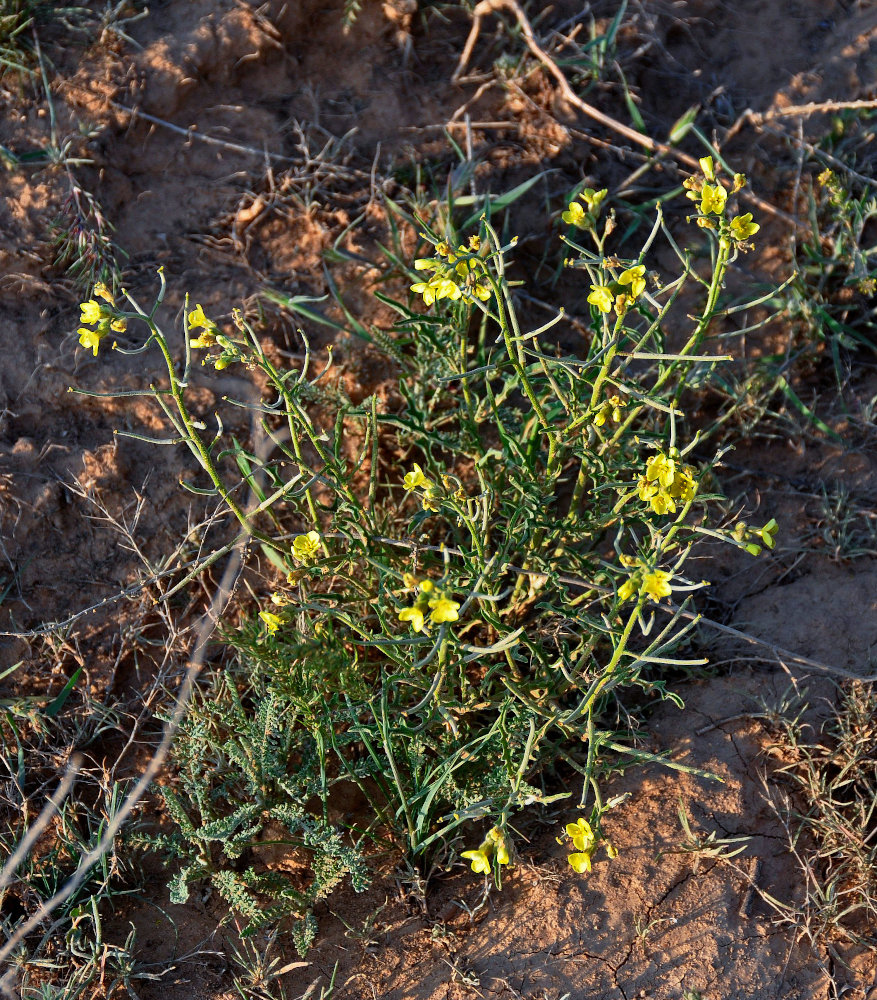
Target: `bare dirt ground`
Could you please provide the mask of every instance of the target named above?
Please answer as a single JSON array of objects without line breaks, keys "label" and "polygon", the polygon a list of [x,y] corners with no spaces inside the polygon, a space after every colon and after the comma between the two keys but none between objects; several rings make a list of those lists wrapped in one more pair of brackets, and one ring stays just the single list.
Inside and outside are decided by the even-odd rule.
[{"label": "bare dirt ground", "polygon": [[[643,162],[641,152],[564,104],[548,74],[531,60],[523,76],[494,72],[495,59],[524,49],[489,16],[462,81],[451,80],[472,20],[464,6],[366,2],[351,32],[341,32],[340,3],[157,0],[123,39],[86,44],[46,34],[57,138],[71,140],[78,182],[97,197],[124,251],[125,284],[140,302],[150,303],[162,264],[171,288],[160,318],[171,327],[187,291],[213,315],[243,303],[281,350],[295,350],[291,322],[257,296],[267,286],[289,294],[325,295],[327,265],[355,315],[362,315],[379,272],[367,263],[388,230],[381,199],[415,183],[417,166],[441,187],[459,162],[441,126],[480,163],[472,182],[480,190],[505,191],[542,170],[545,177],[513,211],[514,229],[524,237],[519,263],[534,275],[565,193],[578,181],[617,187]],[[390,871],[362,896],[343,890],[318,909],[319,943],[284,979],[290,997],[335,979],[333,998],[674,998],[868,998],[877,986],[873,955],[841,945],[834,957],[822,942],[817,949],[761,895],[797,906],[805,889],[769,780],[775,732],[762,714],[793,684],[810,689],[810,722],[817,727],[834,693],[828,681],[756,648],[704,633],[716,676],[680,685],[685,712],[667,704],[653,713],[643,747],[724,777],[721,784],[667,769],[637,770],[613,781],[610,793],[627,796],[606,824],[621,853],[584,879],[570,871],[553,836],[565,812],[527,830],[522,857],[499,892],[483,900],[480,879],[458,869],[434,877],[423,902]],[[177,484],[190,471],[184,451],[113,437],[113,427],[161,435],[161,421],[137,400],[84,399],[66,391],[142,385],[139,362],[105,351],[96,359],[76,344],[78,291],[53,263],[48,234],[70,191],[65,169],[41,164],[0,174],[0,559],[3,666],[25,662],[6,682],[49,697],[82,664],[85,683],[74,696],[110,704],[140,727],[131,746],[111,732],[88,742],[89,758],[119,778],[136,771],[150,734],[146,717],[182,669],[163,639],[170,620],[185,634],[188,607],[154,611],[151,589],[102,604],[149,574],[210,511]],[[617,54],[650,134],[664,138],[675,120],[695,103],[728,127],[749,107],[759,113],[808,102],[872,98],[877,71],[877,7],[847,0],[646,0],[631,4]],[[784,526],[780,551],[755,570],[728,556],[708,565],[716,608],[739,627],[782,647],[861,675],[875,673],[877,570],[871,557],[848,559],[832,548],[819,489],[842,486],[868,508],[877,496],[877,455],[872,424],[826,412],[844,443],[776,437],[736,451],[728,460],[729,490]],[[172,967],[160,981],[138,985],[140,1000],[232,997],[223,908],[215,898],[172,907],[160,872],[150,872],[146,902],[130,902],[118,914],[118,933],[134,923],[142,953]],[[828,118],[811,115],[773,121],[781,136],[745,125],[724,152],[761,196],[794,217],[801,162],[781,135],[818,140]],[[0,144],[19,155],[51,144],[50,115],[39,84],[7,81],[0,88]],[[349,394],[392,393],[393,372],[355,335],[309,330],[318,353],[330,344]],[[528,4],[540,37],[612,18],[616,2]],[[782,274],[791,266],[788,222],[764,217],[764,248],[752,272]],[[680,802],[700,837],[747,837],[746,849],[731,860],[681,849]],[[587,99],[627,122],[619,76],[610,72]],[[235,377],[202,377],[203,410],[244,391]],[[851,375],[851,390],[865,404],[876,393],[873,369]],[[558,293],[573,314],[582,308],[581,289],[562,282]],[[652,174],[657,190],[671,187],[676,168],[666,160]],[[66,630],[41,630],[92,605],[98,608]],[[325,265],[331,247],[360,258]],[[296,962],[293,948],[279,944],[283,961]]]}]

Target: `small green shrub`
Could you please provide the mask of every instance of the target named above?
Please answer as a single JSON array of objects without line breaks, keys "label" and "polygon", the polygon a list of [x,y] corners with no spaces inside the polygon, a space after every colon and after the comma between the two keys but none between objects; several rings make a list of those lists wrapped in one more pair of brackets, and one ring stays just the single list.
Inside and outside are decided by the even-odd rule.
[{"label": "small green shrub", "polygon": [[[691,426],[686,406],[727,356],[708,349],[722,322],[725,272],[759,229],[750,214],[733,215],[732,206],[745,178],[724,182],[707,156],[687,185],[697,229],[709,239],[711,269],[700,275],[665,225],[660,210],[638,257],[620,260],[609,249],[615,218],[605,214],[607,193],[585,188],[563,213],[570,268],[584,274],[591,331],[576,354],[562,354],[549,338],[552,325],[523,330],[510,273],[517,240],[502,241],[487,215],[473,217],[477,232],[457,233],[447,220],[439,233],[415,218],[425,252],[410,270],[398,253],[387,253],[420,301],[375,293],[399,318],[392,334],[349,322],[398,368],[401,405],[383,408],[375,395],[356,405],[332,388],[331,365],[315,374],[307,344],[301,365],[282,369],[239,310],[228,327],[187,306],[180,363],[154,319],[165,295],[164,281],[151,311],[124,310],[102,285],[82,308],[81,344],[97,353],[105,339],[134,325],[146,332],[130,351],[159,347],[168,381],[141,391],[156,400],[173,431],[166,443],[186,443],[203,473],[189,488],[218,496],[282,576],[270,602],[226,640],[239,651],[243,673],[221,677],[192,714],[176,747],[180,789],[164,792],[179,831],[163,841],[184,863],[172,889],[182,899],[189,881],[206,876],[256,926],[287,912],[297,916],[301,947],[309,941],[308,907],[347,871],[362,884],[362,859],[328,823],[340,786],[358,788],[368,807],[345,819],[354,843],[394,844],[412,869],[428,876],[474,828],[489,830],[478,848],[464,852],[474,870],[496,877],[515,859],[514,815],[572,794],[549,777],[559,764],[584,776],[580,822],[569,825],[572,867],[585,872],[603,840],[601,778],[618,763],[657,758],[633,748],[628,737],[636,705],[673,697],[671,678],[701,662],[685,650],[695,621],[685,607],[704,581],[688,574],[687,560],[699,536],[716,536],[756,554],[775,543],[776,522],[754,529],[715,520],[710,435]],[[191,412],[187,392],[194,351],[218,371],[234,365],[258,372],[267,389],[258,408],[266,447],[245,447],[218,425],[214,434]],[[293,889],[244,857],[275,822],[312,858],[312,887]],[[647,269],[648,251],[660,236],[677,252],[678,274],[665,277]],[[683,331],[673,307],[684,287],[701,303]]]}]

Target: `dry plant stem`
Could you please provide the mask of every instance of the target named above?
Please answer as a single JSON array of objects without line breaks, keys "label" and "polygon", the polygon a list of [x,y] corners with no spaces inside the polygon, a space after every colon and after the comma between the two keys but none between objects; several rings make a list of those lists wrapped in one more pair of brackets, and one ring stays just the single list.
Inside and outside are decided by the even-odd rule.
[{"label": "dry plant stem", "polygon": [[[800,133],[802,124],[799,119],[799,133],[792,142],[801,153],[806,152],[815,158],[829,164],[868,187],[877,188],[877,180],[853,169],[850,165],[827,151],[805,141]],[[779,129],[767,127],[763,130],[768,134],[788,140],[789,137],[787,133]]]},{"label": "dry plant stem", "polygon": [[[117,835],[151,782],[159,772],[167,757],[173,738],[183,719],[198,675],[203,665],[208,640],[215,628],[232,592],[232,584],[239,572],[243,542],[232,555],[210,607],[203,617],[192,659],[178,693],[173,713],[165,726],[161,741],[139,779],[108,824],[96,847],[82,856],[76,870],[67,882],[34,913],[17,927],[0,949],[0,962],[8,961],[19,944],[78,889],[94,864],[110,851]],[[15,996],[12,979],[15,971],[11,970],[0,982],[4,995],[12,1000]]]},{"label": "dry plant stem", "polygon": [[[188,140],[194,140],[225,149],[283,163],[295,163],[294,158],[281,154],[209,136],[197,131],[197,126],[182,127],[137,109],[119,103],[111,99],[105,99],[105,103],[116,110],[130,116],[132,125],[138,118],[183,136]],[[92,98],[102,96],[67,80],[65,86],[78,90]]]},{"label": "dry plant stem", "polygon": [[0,892],[9,885],[18,866],[27,855],[60,808],[71,788],[81,768],[83,757],[77,753],[71,760],[56,790],[47,802],[37,818],[21,840],[0,871]]},{"label": "dry plant stem", "polygon": [[[20,943],[78,889],[93,866],[112,849],[116,837],[150,784],[161,769],[169,753],[173,739],[182,722],[194,689],[195,682],[203,666],[208,642],[232,596],[235,582],[242,567],[247,545],[253,533],[249,528],[252,511],[257,510],[259,499],[252,490],[249,502],[250,513],[240,509],[238,516],[244,529],[237,537],[221,581],[200,623],[191,660],[179,689],[171,716],[165,726],[158,746],[137,782],[121,803],[119,810],[113,815],[96,847],[82,856],[74,873],[61,888],[41,905],[39,909],[14,930],[0,949],[0,963],[7,961]],[[166,342],[151,317],[139,316],[146,319],[152,333],[162,347],[172,384],[182,394]],[[10,970],[0,981],[0,991],[11,1000],[15,997],[13,981],[14,971]],[[61,801],[68,782],[72,782],[75,772],[70,771],[51,801],[42,812],[52,814],[54,800]],[[187,416],[181,394],[177,401],[185,422]],[[232,507],[224,491],[220,490],[225,502]],[[3,877],[9,874],[4,867]]]},{"label": "dry plant stem", "polygon": [[[675,148],[636,131],[601,111],[577,95],[556,63],[538,43],[528,18],[517,0],[482,0],[476,5],[473,15],[473,24],[457,67],[452,77],[453,82],[459,80],[470,60],[474,46],[480,34],[482,18],[502,8],[510,9],[517,19],[530,50],[557,82],[561,93],[566,101],[584,114],[620,135],[653,153],[671,157],[696,173],[700,168],[697,159]],[[763,211],[796,227],[802,224],[792,216],[751,193],[743,191],[740,196]]]},{"label": "dry plant stem", "polygon": [[749,108],[740,115],[728,131],[723,140],[723,144],[735,135],[748,123],[757,128],[768,121],[786,117],[805,117],[812,114],[825,113],[842,110],[864,110],[877,108],[877,100],[856,100],[854,101],[841,101],[813,102],[806,104],[771,109],[765,112],[756,112]]}]

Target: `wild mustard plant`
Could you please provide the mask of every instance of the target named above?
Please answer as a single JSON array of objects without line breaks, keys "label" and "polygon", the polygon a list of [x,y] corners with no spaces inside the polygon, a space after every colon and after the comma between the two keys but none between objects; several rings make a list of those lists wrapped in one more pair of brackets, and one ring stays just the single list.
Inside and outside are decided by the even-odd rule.
[{"label": "wild mustard plant", "polygon": [[[666,227],[660,210],[638,257],[621,260],[610,251],[613,214],[602,217],[609,193],[586,188],[562,216],[581,243],[566,235],[569,268],[587,272],[582,295],[590,314],[590,332],[574,355],[561,355],[549,336],[562,314],[541,328],[524,329],[510,278],[517,240],[503,241],[486,216],[475,233],[438,232],[418,221],[426,250],[408,273],[411,298],[389,301],[400,317],[393,338],[381,336],[399,366],[402,406],[383,410],[374,396],[355,406],[331,388],[331,364],[313,376],[308,346],[298,368],[278,369],[245,317],[234,311],[231,328],[207,317],[200,305],[186,312],[182,345],[174,349],[154,321],[166,287],[149,313],[91,301],[83,315],[93,324],[120,322],[145,329],[141,350],[158,346],[168,383],[148,389],[218,495],[285,577],[269,604],[226,638],[239,652],[244,670],[287,707],[301,747],[274,761],[278,770],[306,768],[308,795],[291,804],[324,824],[336,785],[353,782],[373,809],[350,834],[357,843],[394,841],[410,865],[427,872],[445,859],[457,836],[482,827],[490,832],[461,854],[476,873],[498,875],[515,857],[510,817],[572,793],[547,788],[546,770],[561,762],[583,776],[582,809],[591,801],[590,815],[569,826],[575,870],[589,871],[607,809],[600,783],[614,759],[653,759],[614,736],[613,713],[635,708],[635,691],[672,699],[666,671],[704,662],[676,655],[694,627],[681,613],[704,581],[687,576],[687,559],[702,533],[749,549],[773,545],[775,521],[758,529],[711,526],[710,439],[687,419],[688,375],[697,366],[702,382],[727,356],[709,353],[709,339],[722,318],[721,293],[726,272],[758,225],[731,212],[744,178],[726,184],[708,156],[687,186],[712,252],[709,278],[699,276]],[[186,396],[192,353],[219,370],[230,365],[260,372],[270,393],[258,407],[272,452],[259,459],[218,427],[212,436],[190,414]],[[651,246],[662,233],[679,256],[679,274],[671,281],[649,269]],[[671,306],[689,281],[704,292],[690,328],[680,333]],[[184,835],[202,845],[198,872],[215,870],[205,833],[190,820]],[[248,510],[238,489],[242,472],[258,501]],[[255,869],[250,882],[269,891]],[[192,733],[177,752],[191,753]]]}]

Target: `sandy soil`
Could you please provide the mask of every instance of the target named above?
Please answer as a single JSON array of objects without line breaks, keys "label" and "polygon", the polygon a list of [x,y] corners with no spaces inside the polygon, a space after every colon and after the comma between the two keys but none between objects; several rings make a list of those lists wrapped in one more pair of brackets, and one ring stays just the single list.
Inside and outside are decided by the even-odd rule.
[{"label": "sandy soil", "polygon": [[[564,105],[542,69],[505,87],[491,66],[512,44],[489,17],[463,82],[450,81],[471,22],[466,10],[367,0],[352,31],[341,33],[339,3],[220,0],[158,0],[129,30],[136,46],[117,38],[85,47],[49,33],[42,42],[54,68],[51,92],[59,136],[88,161],[75,175],[99,200],[125,253],[125,282],[141,303],[154,295],[156,267],[165,265],[171,289],[160,318],[171,327],[187,290],[214,315],[238,305],[265,312],[265,332],[282,350],[294,350],[291,322],[255,297],[267,285],[290,294],[326,294],[323,253],[334,245],[368,260],[388,230],[378,194],[396,194],[421,162],[443,183],[458,161],[437,124],[465,144],[468,114],[478,190],[508,190],[540,170],[547,173],[513,216],[523,240],[521,266],[538,274],[540,246],[553,231],[545,208],[584,176],[596,184],[620,185],[642,161],[638,152]],[[794,904],[803,890],[785,830],[770,802],[770,723],[751,718],[806,674],[757,648],[703,632],[717,676],[682,686],[686,712],[665,705],[653,713],[643,747],[722,776],[722,784],[667,770],[630,771],[610,791],[627,797],[606,827],[622,852],[584,880],[570,871],[551,831],[571,817],[561,812],[533,829],[502,892],[483,899],[479,878],[458,869],[435,877],[424,902],[391,871],[363,896],[343,891],[318,910],[321,941],[285,979],[290,997],[335,978],[334,998],[670,998],[698,990],[708,998],[868,997],[877,982],[869,955],[814,953],[756,891]],[[70,191],[63,168],[39,165],[0,174],[0,573],[9,589],[0,607],[0,666],[26,661],[9,682],[54,693],[79,664],[85,666],[84,696],[111,701],[137,716],[177,674],[179,661],[150,645],[167,625],[145,592],[103,603],[150,572],[209,511],[177,484],[190,471],[185,452],[113,437],[113,427],[161,435],[162,423],[145,404],[74,397],[68,386],[100,391],[144,383],[138,362],[107,352],[95,359],[76,344],[78,292],[54,265],[47,236]],[[806,102],[872,97],[877,70],[877,8],[847,0],[641,0],[620,37],[619,58],[651,133],[662,138],[685,109],[699,103],[727,127],[747,108],[760,112]],[[715,605],[755,636],[856,673],[874,672],[877,574],[873,560],[839,558],[815,498],[824,485],[842,485],[867,506],[877,495],[874,427],[827,412],[845,444],[782,439],[738,450],[727,462],[729,488],[784,525],[782,549],[755,571],[729,556],[710,563]],[[150,875],[151,902],[120,912],[120,928],[132,920],[151,962],[179,959],[161,982],[138,986],[140,1000],[232,997],[220,904],[213,898],[173,908],[158,872]],[[793,214],[797,159],[776,136],[744,127],[726,152],[762,195]],[[0,84],[0,144],[20,155],[51,142],[45,97],[29,83],[22,89]],[[317,352],[331,343],[348,393],[392,395],[393,371],[355,336],[311,330]],[[744,852],[729,861],[681,851],[680,802],[701,836],[748,837]],[[331,271],[356,314],[363,314],[378,270],[354,260]],[[574,29],[584,4],[565,2],[528,7],[541,36]],[[778,273],[789,264],[789,228],[766,218],[763,266]],[[199,403],[208,413],[222,396],[245,392],[235,377],[203,377]],[[112,759],[116,777],[137,768],[137,753],[115,741],[89,748]],[[607,112],[627,121],[621,87],[605,82],[588,95]],[[812,115],[781,127],[813,139],[826,129],[826,116]],[[93,604],[98,608],[50,641],[37,633]],[[874,377],[864,371],[851,386],[863,402],[876,394]],[[818,672],[809,685],[814,705],[832,692]],[[618,5],[591,3],[600,26]],[[581,289],[560,286],[574,315]],[[187,607],[173,609],[175,627],[185,630]],[[250,151],[203,141],[208,136]]]}]

